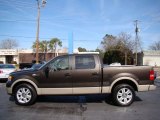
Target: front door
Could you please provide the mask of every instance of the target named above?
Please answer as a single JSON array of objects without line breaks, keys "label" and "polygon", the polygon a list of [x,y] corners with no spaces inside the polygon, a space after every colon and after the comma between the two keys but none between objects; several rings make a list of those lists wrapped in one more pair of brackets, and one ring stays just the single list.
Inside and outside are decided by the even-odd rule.
[{"label": "front door", "polygon": [[42,89],[42,93],[55,94],[72,94],[72,86],[73,88],[72,82],[73,84],[70,74],[70,63],[69,56],[60,56],[62,57],[58,57],[52,60],[44,69],[48,68],[47,69],[49,70],[45,70],[45,80],[44,78],[43,83],[41,79],[42,84],[41,82],[41,86],[42,85],[44,89]]}]

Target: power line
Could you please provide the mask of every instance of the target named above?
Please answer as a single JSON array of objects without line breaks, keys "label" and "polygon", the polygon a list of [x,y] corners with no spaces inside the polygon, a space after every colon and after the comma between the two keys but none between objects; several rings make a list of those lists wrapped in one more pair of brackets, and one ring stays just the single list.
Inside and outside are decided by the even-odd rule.
[{"label": "power line", "polygon": [[[16,0],[4,0],[6,1],[2,1],[5,2],[10,3],[14,5],[18,5],[29,6],[34,6],[35,8],[36,4],[32,4],[31,2],[20,1]],[[2,3],[2,2],[1,1],[1,3]]]},{"label": "power line", "polygon": [[0,22],[36,22],[36,20],[0,20]]},{"label": "power line", "polygon": [[[22,36],[8,35],[3,35],[1,34],[0,36],[8,37],[12,37],[23,38],[30,38],[35,39],[37,37],[27,36]],[[73,41],[78,42],[76,41],[81,42],[81,41],[86,42],[99,42],[101,40],[95,40],[87,39],[89,40],[85,39],[78,39],[80,40],[76,39]],[[46,37],[40,37],[41,40],[46,39],[50,39],[52,38]],[[59,40],[68,41],[68,39],[63,38],[59,38],[61,39]]]}]

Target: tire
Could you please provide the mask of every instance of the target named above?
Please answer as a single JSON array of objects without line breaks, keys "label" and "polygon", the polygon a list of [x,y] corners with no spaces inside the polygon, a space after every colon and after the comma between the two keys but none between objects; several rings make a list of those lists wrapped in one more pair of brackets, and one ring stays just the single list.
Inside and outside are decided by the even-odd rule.
[{"label": "tire", "polygon": [[135,92],[132,86],[131,86],[127,84],[122,84],[118,85],[114,88],[112,93],[113,101],[116,105],[121,106],[128,106],[132,104],[135,98]]},{"label": "tire", "polygon": [[26,106],[34,104],[36,100],[37,96],[37,94],[35,90],[31,85],[27,84],[21,84],[17,86],[14,90],[14,96],[15,102],[17,105],[21,105]]}]

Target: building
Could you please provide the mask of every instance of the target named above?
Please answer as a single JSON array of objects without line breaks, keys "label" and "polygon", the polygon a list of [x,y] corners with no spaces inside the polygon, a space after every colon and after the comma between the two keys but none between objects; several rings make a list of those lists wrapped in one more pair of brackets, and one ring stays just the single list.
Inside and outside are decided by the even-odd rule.
[{"label": "building", "polygon": [[156,66],[160,66],[160,51],[144,51],[143,54],[143,59],[142,62],[143,60],[143,65]]},{"label": "building", "polygon": [[[36,59],[36,54],[33,50],[29,49],[23,49],[19,50],[15,49],[0,49],[0,63],[6,64],[9,63],[15,64],[24,63],[30,63]],[[59,49],[55,52],[57,53],[50,52],[48,53],[39,53],[39,60],[41,61],[45,61],[43,60],[47,61],[51,59],[56,56],[61,55],[69,53],[68,52],[67,48],[62,48],[64,49]]]},{"label": "building", "polygon": [[[35,61],[36,55],[36,53],[32,51],[34,50],[28,49],[23,49],[19,50],[15,49],[0,49],[0,63],[5,63],[3,64],[10,63],[14,63],[12,64],[17,63],[17,64],[22,63],[31,63],[34,59]],[[138,61],[139,65],[143,65],[156,66],[160,66],[160,51],[142,51],[144,52],[139,55],[138,53],[138,59],[139,59]],[[67,54],[68,53],[68,49],[66,48],[62,48],[64,49],[58,49],[56,53],[51,52],[45,53],[39,53],[39,60],[44,61],[44,60],[47,61],[51,59],[56,56],[61,55]],[[74,53],[83,54],[81,53],[80,53],[76,50],[74,50]]]},{"label": "building", "polygon": [[3,63],[12,63],[10,62],[14,61],[18,63],[19,59],[19,55],[18,57],[19,53],[18,55],[18,50],[12,49],[0,49],[0,62]]}]

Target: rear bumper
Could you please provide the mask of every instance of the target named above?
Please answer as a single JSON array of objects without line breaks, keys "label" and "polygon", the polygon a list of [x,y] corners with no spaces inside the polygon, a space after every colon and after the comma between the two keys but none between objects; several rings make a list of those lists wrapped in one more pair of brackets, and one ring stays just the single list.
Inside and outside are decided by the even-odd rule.
[{"label": "rear bumper", "polygon": [[156,88],[156,86],[154,85],[149,85],[149,90],[155,90]]},{"label": "rear bumper", "polygon": [[138,87],[138,91],[146,91],[155,90],[156,88],[156,86],[154,85],[139,85]]}]

